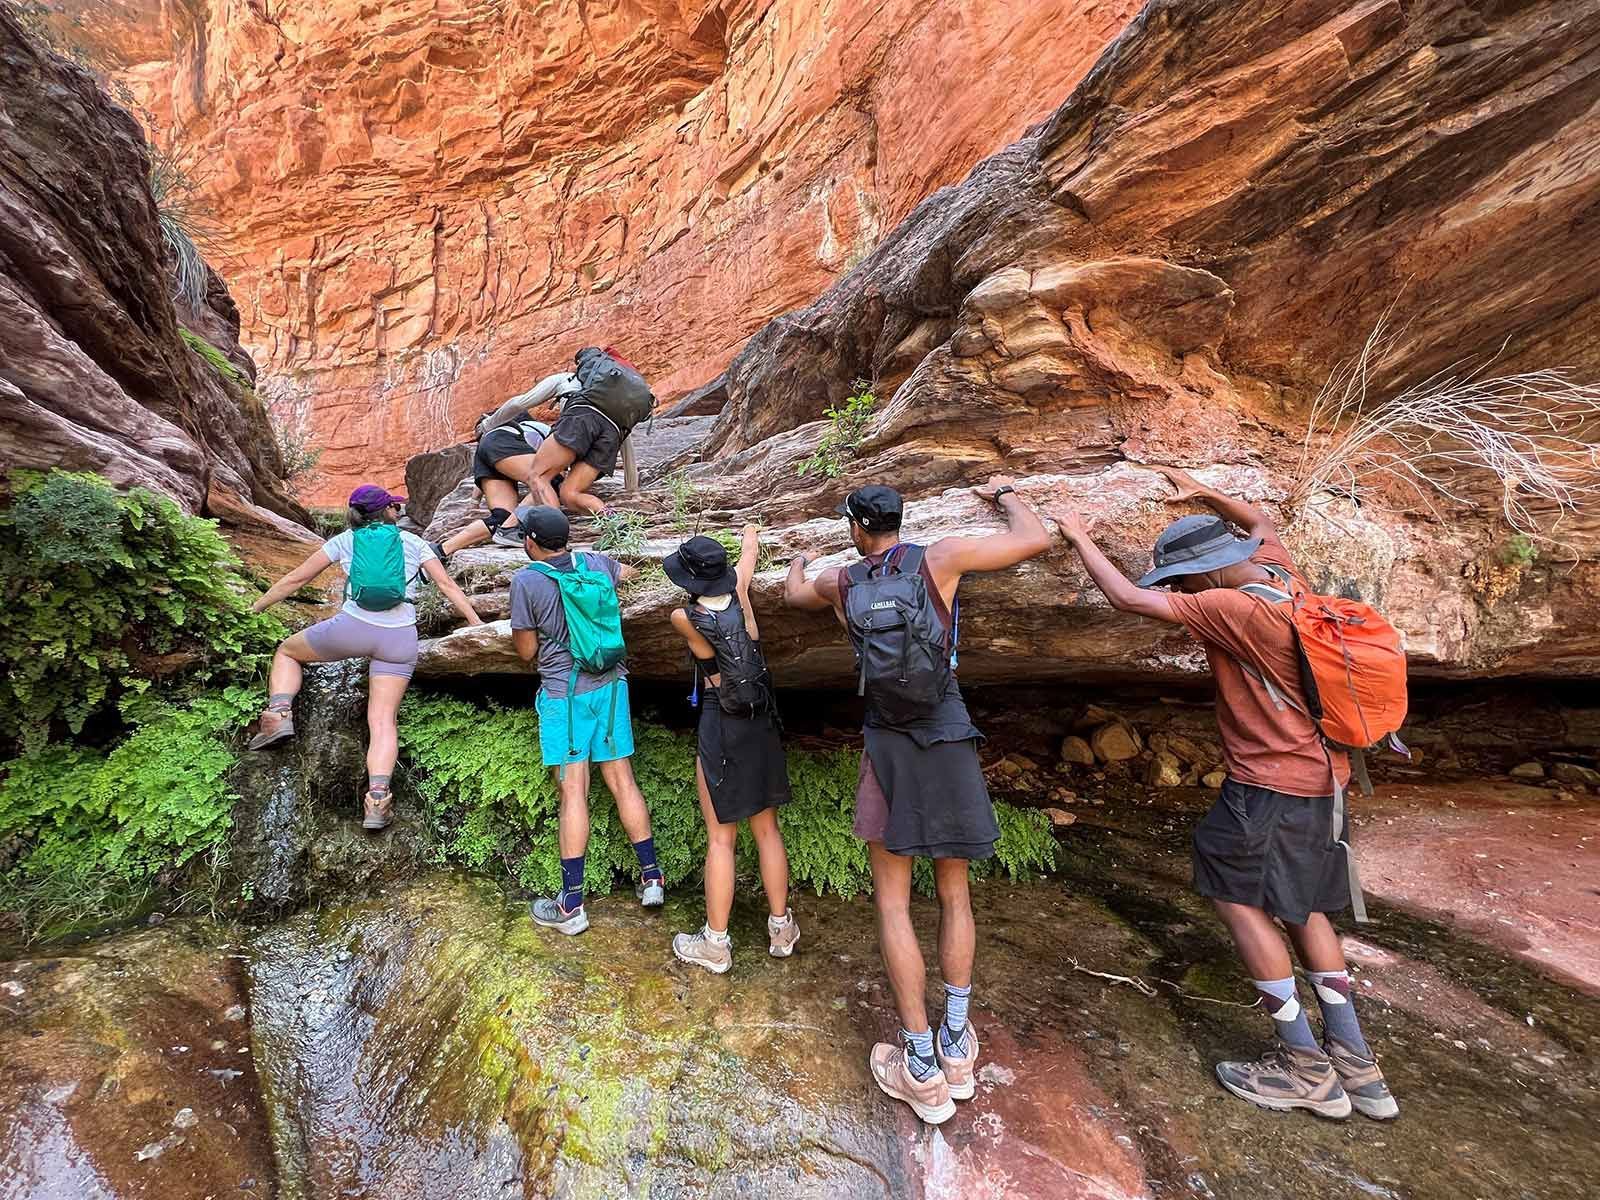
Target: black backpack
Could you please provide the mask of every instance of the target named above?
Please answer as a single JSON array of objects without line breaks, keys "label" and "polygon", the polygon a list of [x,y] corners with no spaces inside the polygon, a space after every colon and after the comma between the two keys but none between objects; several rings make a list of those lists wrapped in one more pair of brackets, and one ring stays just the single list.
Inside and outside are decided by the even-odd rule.
[{"label": "black backpack", "polygon": [[908,544],[886,555],[879,567],[863,560],[849,567],[845,609],[848,631],[859,662],[859,692],[880,716],[894,723],[925,717],[941,702],[952,679],[953,654],[932,594],[921,571],[925,548]]},{"label": "black backpack", "polygon": [[[754,716],[771,708],[770,675],[759,646],[748,636],[740,603],[736,599],[720,612],[694,604],[686,609],[691,624],[714,649],[720,682],[717,692],[719,704],[723,711],[733,715]],[[696,698],[699,693],[699,666],[696,662]]]},{"label": "black backpack", "polygon": [[582,390],[571,398],[567,403],[585,405],[598,411],[614,424],[624,437],[638,424],[651,416],[654,406],[654,397],[640,372],[608,350],[588,346],[577,353],[575,373]]}]

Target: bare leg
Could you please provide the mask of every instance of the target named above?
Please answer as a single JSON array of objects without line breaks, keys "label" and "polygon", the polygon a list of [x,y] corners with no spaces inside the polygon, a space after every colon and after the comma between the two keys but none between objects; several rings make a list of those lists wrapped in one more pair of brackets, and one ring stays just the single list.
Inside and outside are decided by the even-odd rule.
[{"label": "bare leg", "polygon": [[630,759],[625,757],[600,763],[599,767],[603,780],[616,802],[619,818],[630,841],[636,843],[651,837],[651,826],[648,808],[632,772]]},{"label": "bare leg", "polygon": [[534,461],[527,478],[532,498],[536,503],[552,507],[559,507],[560,501],[551,481],[569,467],[576,460],[576,453],[570,448],[563,445],[552,436],[545,439],[534,456]]},{"label": "bare leg", "polygon": [[768,809],[750,818],[749,826],[757,847],[761,877],[771,916],[782,917],[788,910],[789,863],[775,809]]},{"label": "bare leg", "polygon": [[386,674],[372,674],[369,679],[369,695],[367,709],[369,732],[369,745],[367,755],[367,767],[369,778],[381,776],[386,779],[392,774],[397,757],[397,711],[409,684],[408,677]]},{"label": "bare leg", "polygon": [[708,846],[705,867],[705,894],[708,927],[719,932],[727,932],[734,891],[737,825],[719,822],[712,805],[701,765],[696,759],[696,779],[700,802],[708,833]]},{"label": "bare leg", "polygon": [[898,1014],[905,1031],[918,1032],[930,1029],[925,1004],[925,965],[909,915],[913,859],[888,852],[883,843],[869,842],[881,952]]},{"label": "bare leg", "polygon": [[560,499],[563,506],[570,510],[578,510],[593,514],[605,510],[604,502],[588,492],[600,475],[591,464],[579,462],[574,464],[567,473],[560,490]]},{"label": "bare leg", "polygon": [[[514,512],[517,506],[518,496],[515,484],[506,479],[486,478],[478,484],[488,506],[492,509],[503,508]],[[487,541],[492,534],[483,518],[472,522],[442,544],[446,555]],[[530,454],[503,460],[498,466],[503,468],[513,463],[532,463],[534,456]],[[514,517],[508,519],[502,528],[514,527]]]},{"label": "bare leg", "polygon": [[1339,933],[1325,914],[1312,913],[1304,925],[1285,924],[1285,926],[1300,962],[1306,970],[1316,972],[1345,972],[1347,967]]},{"label": "bare leg", "polygon": [[302,664],[327,661],[316,654],[307,641],[302,630],[292,635],[281,643],[275,652],[269,674],[269,695],[297,695],[302,686],[303,676]]},{"label": "bare leg", "polygon": [[1267,913],[1259,908],[1215,899],[1213,905],[1229,931],[1251,978],[1259,980],[1279,980],[1292,976],[1292,964],[1279,929]]},{"label": "bare leg", "polygon": [[573,858],[585,855],[590,831],[588,799],[590,764],[586,762],[567,763],[564,768],[552,768],[558,772],[558,786],[560,794],[560,811],[558,831],[559,854],[563,858]]},{"label": "bare leg", "polygon": [[933,861],[936,890],[941,909],[938,945],[942,973],[945,983],[957,987],[971,986],[975,951],[975,924],[971,908],[967,859],[937,859]]}]

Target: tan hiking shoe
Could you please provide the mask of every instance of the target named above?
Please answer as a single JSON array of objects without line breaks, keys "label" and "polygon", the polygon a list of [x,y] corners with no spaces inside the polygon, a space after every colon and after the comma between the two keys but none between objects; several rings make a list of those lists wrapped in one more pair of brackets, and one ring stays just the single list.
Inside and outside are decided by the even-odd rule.
[{"label": "tan hiking shoe", "polygon": [[676,957],[682,961],[699,966],[718,974],[726,973],[732,966],[731,939],[717,940],[710,937],[708,929],[703,926],[701,930],[693,934],[682,933],[675,935],[672,948]]},{"label": "tan hiking shoe", "polygon": [[969,1023],[962,1034],[959,1055],[947,1055],[943,1048],[944,1039],[942,1029],[936,1032],[935,1041],[936,1060],[946,1079],[951,1098],[955,1100],[970,1100],[975,1094],[975,1067],[980,1045],[973,1028]]},{"label": "tan hiking shoe", "polygon": [[791,956],[800,937],[800,929],[791,909],[786,911],[784,919],[768,918],[769,943],[769,954],[774,957],[783,958]]},{"label": "tan hiking shoe", "polygon": [[1377,1120],[1388,1120],[1398,1116],[1398,1104],[1389,1089],[1375,1059],[1362,1056],[1336,1038],[1329,1036],[1324,1043],[1324,1048],[1353,1107],[1367,1117]]},{"label": "tan hiking shoe", "polygon": [[1320,1116],[1341,1119],[1349,1115],[1353,1106],[1330,1059],[1319,1050],[1306,1050],[1279,1043],[1254,1062],[1221,1062],[1215,1068],[1220,1082],[1233,1094],[1264,1108],[1280,1111],[1305,1108]]},{"label": "tan hiking shoe", "polygon": [[945,1076],[938,1069],[926,1080],[918,1081],[911,1072],[907,1059],[909,1054],[904,1046],[878,1042],[870,1053],[869,1064],[876,1083],[884,1093],[909,1105],[920,1119],[930,1124],[941,1124],[955,1114],[955,1108]]}]

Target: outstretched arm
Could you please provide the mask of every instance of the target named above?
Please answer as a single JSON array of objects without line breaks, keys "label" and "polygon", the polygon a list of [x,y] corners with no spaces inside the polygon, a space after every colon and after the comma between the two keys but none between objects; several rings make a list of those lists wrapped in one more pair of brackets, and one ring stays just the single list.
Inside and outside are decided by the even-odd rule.
[{"label": "outstretched arm", "polygon": [[[942,586],[950,586],[967,572],[1000,570],[1034,557],[1049,548],[1050,534],[1034,510],[1014,491],[1009,491],[996,499],[1006,517],[1008,527],[1004,533],[943,538],[929,548],[927,558],[929,566]],[[1014,483],[1009,477],[995,476],[982,486],[972,490],[983,499],[995,500],[997,491]]]},{"label": "outstretched arm", "polygon": [[441,561],[436,558],[430,558],[422,564],[423,571],[438,588],[468,625],[480,625],[484,623],[460,587],[450,576]]},{"label": "outstretched arm", "polygon": [[1089,575],[1115,609],[1172,623],[1181,623],[1166,593],[1153,589],[1138,587],[1123,574],[1100,550],[1090,537],[1082,517],[1074,510],[1064,505],[1058,505],[1049,511],[1068,542],[1079,555]]},{"label": "outstretched arm", "polygon": [[736,565],[736,577],[739,589],[743,593],[747,593],[749,585],[755,573],[758,559],[760,526],[753,522],[746,525],[743,530],[740,556]]},{"label": "outstretched arm", "polygon": [[811,611],[819,611],[830,608],[837,610],[839,598],[837,571],[828,571],[809,581],[805,577],[805,570],[811,560],[810,554],[800,553],[792,560],[785,584],[785,602],[790,607]]},{"label": "outstretched arm", "polygon": [[1164,476],[1175,486],[1176,494],[1168,499],[1173,503],[1194,499],[1200,500],[1226,520],[1246,530],[1250,536],[1275,541],[1277,537],[1274,522],[1260,509],[1244,501],[1227,495],[1200,483],[1182,469],[1154,464],[1151,468]]},{"label": "outstretched arm", "polygon": [[289,596],[314,579],[332,563],[324,550],[320,549],[311,554],[298,566],[285,575],[257,599],[251,606],[253,611],[259,613]]}]

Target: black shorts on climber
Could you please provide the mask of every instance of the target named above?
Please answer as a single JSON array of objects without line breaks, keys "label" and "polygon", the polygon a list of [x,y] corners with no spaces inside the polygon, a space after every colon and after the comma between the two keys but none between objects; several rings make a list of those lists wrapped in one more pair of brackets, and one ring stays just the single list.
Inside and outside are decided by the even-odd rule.
[{"label": "black shorts on climber", "polygon": [[[858,664],[859,689],[866,703],[854,832],[868,843],[884,961],[901,1025],[898,1039],[873,1046],[868,1065],[880,1090],[908,1104],[923,1121],[940,1124],[955,1113],[954,1102],[974,1096],[978,1037],[968,1021],[975,946],[968,882],[968,863],[991,857],[1000,832],[978,759],[979,739],[956,681],[960,581],[969,572],[1003,570],[1043,552],[1050,542],[1044,525],[1007,479],[995,478],[974,493],[1000,506],[1006,528],[985,534],[943,537],[926,546],[902,539],[903,502],[898,492],[882,484],[858,488],[837,508],[859,560],[806,579],[809,555],[796,556],[786,581],[785,600],[796,608],[834,611],[846,627]],[[912,868],[917,857],[932,858],[941,912],[940,957],[945,989],[945,1015],[938,1030],[931,1028],[924,1001],[925,968],[910,910]]]},{"label": "black shorts on climber", "polygon": [[[1404,655],[1387,622],[1367,605],[1312,593],[1262,510],[1200,484],[1182,470],[1158,467],[1177,490],[1172,501],[1199,500],[1213,512],[1181,517],[1157,537],[1152,570],[1134,584],[1096,548],[1080,515],[1064,502],[1048,510],[1114,609],[1186,627],[1204,648],[1216,686],[1217,718],[1228,772],[1219,798],[1193,832],[1194,889],[1211,901],[1231,935],[1278,1037],[1259,1059],[1217,1063],[1216,1078],[1228,1092],[1268,1110],[1306,1109],[1322,1117],[1343,1118],[1354,1109],[1373,1119],[1392,1119],[1400,1111],[1361,1029],[1341,939],[1329,917],[1350,906],[1364,920],[1343,800],[1354,756],[1397,728],[1404,714]],[[1281,922],[1321,1008],[1323,1036],[1319,1043],[1302,1008],[1291,959],[1275,922]],[[1319,678],[1314,640],[1326,635],[1341,641],[1339,671]],[[1337,737],[1351,695],[1365,697],[1356,732]]]}]

